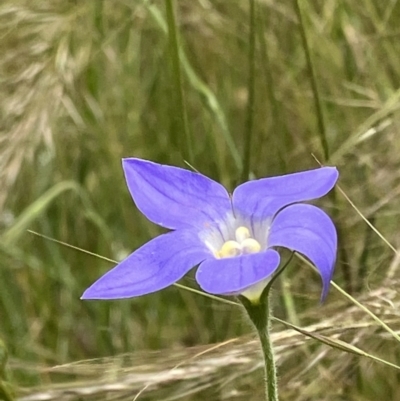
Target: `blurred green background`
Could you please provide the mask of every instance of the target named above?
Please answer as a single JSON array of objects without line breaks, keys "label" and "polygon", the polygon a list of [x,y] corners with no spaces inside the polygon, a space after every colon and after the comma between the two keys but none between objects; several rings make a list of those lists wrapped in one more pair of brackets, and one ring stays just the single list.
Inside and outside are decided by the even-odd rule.
[{"label": "blurred green background", "polygon": [[[106,302],[83,302],[78,298],[93,281],[114,265],[95,255],[120,260],[161,231],[145,219],[135,207],[125,187],[120,158],[134,156],[183,167],[189,165],[224,184],[230,191],[243,179],[275,175],[318,167],[312,153],[322,162],[340,168],[340,185],[353,204],[339,191],[318,202],[334,219],[340,231],[340,250],[334,279],[342,288],[365,305],[395,330],[400,330],[398,285],[399,249],[400,138],[400,3],[396,0],[236,0],[86,0],[2,0],[0,10],[0,335],[10,356],[7,367],[0,370],[0,379],[22,400],[133,400],[140,389],[146,388],[138,399],[233,400],[262,399],[262,386],[259,354],[250,325],[245,321],[239,308],[173,287],[156,294],[130,300]],[[274,322],[282,400],[400,400],[399,374],[396,369],[328,346]],[[400,364],[399,342],[349,299],[332,289],[326,303],[319,305],[320,279],[304,262],[296,260],[275,286],[275,315],[301,327],[353,345],[394,364]],[[28,229],[94,254],[87,253],[30,233]],[[196,289],[192,274],[181,283]],[[368,227],[361,215],[376,227],[381,236]],[[0,362],[4,360],[5,347],[0,347]],[[218,347],[211,344],[235,339]]]}]

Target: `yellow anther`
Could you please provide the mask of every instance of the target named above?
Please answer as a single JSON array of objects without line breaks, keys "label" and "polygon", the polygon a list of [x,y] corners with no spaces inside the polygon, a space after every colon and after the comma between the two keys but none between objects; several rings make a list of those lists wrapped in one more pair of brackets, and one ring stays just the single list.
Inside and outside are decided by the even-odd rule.
[{"label": "yellow anther", "polygon": [[235,241],[231,240],[230,240],[226,242],[225,242],[221,248],[217,253],[217,257],[220,258],[225,258],[237,256],[241,254],[241,247],[239,243]]},{"label": "yellow anther", "polygon": [[256,253],[260,251],[261,250],[261,246],[259,242],[256,240],[252,238],[248,238],[241,242],[242,252],[246,254],[252,253]]},{"label": "yellow anther", "polygon": [[235,234],[236,241],[239,243],[241,243],[246,239],[250,238],[250,232],[247,227],[241,226],[236,229]]},{"label": "yellow anther", "polygon": [[224,243],[223,244],[219,251],[214,253],[217,258],[227,258],[239,256],[243,254],[249,254],[256,253],[261,251],[261,246],[259,242],[253,238],[251,236],[250,230],[243,226],[239,226],[235,231],[235,240],[229,240]]}]

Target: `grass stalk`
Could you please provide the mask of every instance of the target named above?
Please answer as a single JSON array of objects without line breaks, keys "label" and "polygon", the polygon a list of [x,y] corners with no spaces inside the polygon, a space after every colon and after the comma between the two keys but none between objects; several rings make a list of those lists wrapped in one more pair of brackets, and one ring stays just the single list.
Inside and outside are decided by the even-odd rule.
[{"label": "grass stalk", "polygon": [[255,53],[256,43],[256,7],[255,0],[249,0],[249,36],[248,41],[249,45],[248,52],[248,75],[247,90],[248,94],[247,109],[247,114],[244,133],[245,142],[243,156],[243,167],[241,180],[244,181],[248,180],[251,167],[252,144],[254,136],[254,120],[255,98],[256,67]]},{"label": "grass stalk", "polygon": [[181,45],[179,41],[177,23],[174,7],[174,0],[165,0],[166,13],[167,17],[168,33],[170,44],[171,59],[177,102],[177,111],[180,129],[182,134],[183,150],[183,158],[190,163],[194,163],[193,156],[194,158],[193,147],[189,127],[184,93],[182,75],[181,69],[180,50]]},{"label": "grass stalk", "polygon": [[302,0],[294,0],[295,9],[299,23],[300,32],[302,41],[302,45],[305,53],[307,69],[310,77],[310,81],[314,102],[316,112],[318,131],[325,161],[329,160],[330,153],[327,138],[327,132],[324,117],[322,104],[316,75],[313,63],[306,29],[304,21],[301,3]]}]

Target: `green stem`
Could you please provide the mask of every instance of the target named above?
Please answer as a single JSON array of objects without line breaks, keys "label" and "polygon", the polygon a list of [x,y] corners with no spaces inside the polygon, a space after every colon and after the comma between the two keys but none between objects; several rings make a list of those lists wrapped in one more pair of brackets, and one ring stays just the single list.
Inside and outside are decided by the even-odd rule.
[{"label": "green stem", "polygon": [[276,368],[270,333],[270,308],[268,290],[260,299],[258,303],[252,303],[246,298],[242,296],[239,297],[257,331],[260,340],[265,366],[265,401],[278,401],[278,392]]}]

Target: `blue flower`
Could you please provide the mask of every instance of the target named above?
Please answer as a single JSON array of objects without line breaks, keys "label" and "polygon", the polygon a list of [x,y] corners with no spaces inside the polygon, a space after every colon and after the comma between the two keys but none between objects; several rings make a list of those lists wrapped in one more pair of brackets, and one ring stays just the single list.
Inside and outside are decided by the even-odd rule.
[{"label": "blue flower", "polygon": [[242,294],[250,299],[257,298],[279,265],[280,257],[275,247],[283,247],[301,253],[315,265],[321,275],[323,287],[322,298],[326,296],[333,272],[337,250],[337,234],[331,219],[320,209],[311,205],[297,203],[322,197],[332,189],[338,178],[337,168],[325,167],[292,174],[249,181],[237,187],[231,196],[222,185],[201,174],[183,169],[134,158],[123,159],[123,167],[128,188],[137,207],[149,220],[172,231],[154,238],[133,253],[88,288],[83,295],[82,299],[114,299],[138,296],[154,292],[171,285],[183,277],[194,266],[199,265],[196,275],[197,282],[204,291],[214,294]]}]

